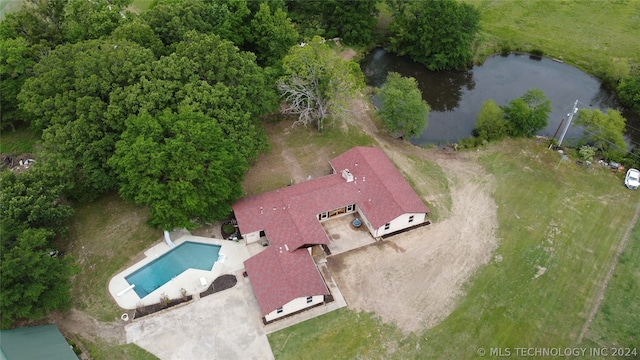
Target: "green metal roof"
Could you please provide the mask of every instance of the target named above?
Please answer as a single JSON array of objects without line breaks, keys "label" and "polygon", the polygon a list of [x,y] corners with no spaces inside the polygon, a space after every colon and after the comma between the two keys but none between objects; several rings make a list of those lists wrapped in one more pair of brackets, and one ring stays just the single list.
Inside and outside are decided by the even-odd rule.
[{"label": "green metal roof", "polygon": [[79,360],[64,337],[60,332],[55,324],[48,325],[4,330],[0,330],[0,345],[2,360],[38,360],[42,359],[51,360]]}]

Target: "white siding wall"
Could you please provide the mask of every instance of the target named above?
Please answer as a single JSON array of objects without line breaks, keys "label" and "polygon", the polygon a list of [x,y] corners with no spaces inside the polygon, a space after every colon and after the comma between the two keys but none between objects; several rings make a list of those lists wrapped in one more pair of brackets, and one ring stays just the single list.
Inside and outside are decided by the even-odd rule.
[{"label": "white siding wall", "polygon": [[[389,229],[385,229],[385,225],[384,225],[377,229],[372,233],[374,237],[378,237],[416,225],[424,222],[425,218],[425,213],[406,213],[393,220],[389,224]],[[413,221],[409,222],[410,216],[413,216]]]},{"label": "white siding wall", "polygon": [[365,226],[366,226],[372,236],[376,237],[375,232],[376,231],[370,223],[364,214],[358,209],[358,213]]},{"label": "white siding wall", "polygon": [[287,315],[318,304],[324,302],[324,295],[319,295],[315,296],[312,296],[312,300],[309,304],[306,297],[301,297],[297,298],[282,306],[282,312],[277,314],[277,309],[265,316],[265,320],[268,322]]},{"label": "white siding wall", "polygon": [[253,243],[259,241],[260,239],[260,232],[258,231],[256,232],[245,234],[243,236],[247,244]]}]

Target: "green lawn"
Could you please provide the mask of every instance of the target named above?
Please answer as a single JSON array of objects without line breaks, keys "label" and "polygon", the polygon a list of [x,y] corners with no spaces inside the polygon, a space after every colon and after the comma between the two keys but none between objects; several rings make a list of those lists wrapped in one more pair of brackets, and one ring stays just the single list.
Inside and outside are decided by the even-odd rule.
[{"label": "green lawn", "polygon": [[603,348],[637,348],[636,358],[640,357],[640,307],[640,223],[636,223],[631,235],[627,242],[625,249],[621,255],[612,278],[606,290],[604,299],[596,316],[589,329],[584,340],[583,346]]},{"label": "green lawn", "polygon": [[146,11],[144,10],[148,10],[153,0],[133,0],[132,2],[132,6],[140,13]]},{"label": "green lawn", "polygon": [[505,49],[516,51],[542,50],[547,56],[563,59],[597,76],[611,75],[611,64],[616,63],[621,59],[637,65],[640,58],[640,1],[620,1],[577,0],[567,1],[553,0],[466,0],[479,8],[481,12],[481,57]]},{"label": "green lawn", "polygon": [[[147,227],[148,209],[123,200],[116,193],[106,195],[91,203],[77,206],[71,219],[68,236],[62,240],[61,247],[77,259],[81,272],[73,278],[72,297],[73,306],[84,311],[96,319],[106,322],[118,321],[123,311],[115,303],[108,291],[108,283],[113,276],[137,260],[141,252],[161,238],[161,232]],[[134,344],[114,345],[104,341],[93,342],[83,338],[79,340],[90,353],[93,359],[154,359],[155,357]]]},{"label": "green lawn", "polygon": [[[466,293],[453,313],[441,324],[422,333],[403,337],[396,328],[379,322],[372,316],[347,310],[309,321],[271,335],[269,339],[278,359],[308,358],[369,359],[476,358],[478,348],[533,347],[561,347],[574,346],[626,228],[631,219],[640,194],[625,189],[619,176],[603,170],[587,172],[571,163],[558,165],[558,155],[534,140],[507,141],[483,151],[478,161],[498,180],[494,198],[498,206],[500,247],[494,252],[500,258],[483,267],[467,284]],[[636,325],[631,318],[621,318],[622,324]],[[324,322],[332,322],[328,329]],[[339,352],[344,347],[349,351]]]},{"label": "green lawn", "polygon": [[0,0],[0,21],[3,20],[6,15],[6,14],[17,11],[22,5],[23,1],[24,0]]},{"label": "green lawn", "polygon": [[26,153],[33,153],[35,143],[39,140],[36,134],[27,127],[25,126],[19,126],[14,131],[10,129],[3,130],[0,134],[0,153],[8,153],[14,156]]},{"label": "green lawn", "polygon": [[99,320],[108,322],[118,320],[123,311],[116,306],[107,289],[109,280],[120,271],[136,261],[141,252],[160,239],[162,235],[160,231],[147,227],[148,209],[123,200],[116,194],[108,194],[93,202],[76,207],[74,215],[71,220],[69,232],[64,245],[68,253],[77,258],[82,272],[73,279],[72,297],[74,306],[86,312]]},{"label": "green lawn", "polygon": [[[354,127],[349,126],[347,131],[341,129],[337,126],[329,126],[327,125],[322,133],[312,128],[306,128],[302,126],[297,126],[291,129],[291,132],[286,141],[286,145],[290,148],[295,149],[294,154],[298,162],[302,167],[305,172],[311,174],[317,171],[319,165],[316,160],[319,153],[323,153],[328,160],[356,146],[371,146],[375,142],[372,138]],[[328,175],[329,165],[325,162],[327,170]]]}]

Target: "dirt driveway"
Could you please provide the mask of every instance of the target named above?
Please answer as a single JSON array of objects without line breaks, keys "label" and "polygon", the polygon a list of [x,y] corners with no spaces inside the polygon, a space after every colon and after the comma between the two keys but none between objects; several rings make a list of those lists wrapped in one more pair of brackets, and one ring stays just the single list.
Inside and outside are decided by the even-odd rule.
[{"label": "dirt driveway", "polygon": [[328,264],[350,308],[376,313],[383,321],[394,323],[405,332],[418,332],[436,325],[448,316],[455,308],[457,302],[463,294],[462,286],[479,266],[489,261],[498,241],[495,235],[497,224],[496,206],[490,195],[494,188],[494,180],[484,173],[480,167],[462,159],[451,159],[438,161],[449,177],[453,203],[451,214],[446,220],[399,235],[358,250],[328,258]]}]

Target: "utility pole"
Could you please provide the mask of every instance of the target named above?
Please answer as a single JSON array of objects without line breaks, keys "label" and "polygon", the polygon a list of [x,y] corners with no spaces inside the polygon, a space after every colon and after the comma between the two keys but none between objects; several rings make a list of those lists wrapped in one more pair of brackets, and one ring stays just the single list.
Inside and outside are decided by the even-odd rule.
[{"label": "utility pole", "polygon": [[564,122],[565,118],[563,118],[562,117],[561,122],[558,126],[554,134],[551,141],[550,142],[548,149],[551,149],[553,145],[553,141],[552,140],[555,139],[557,134]]},{"label": "utility pole", "polygon": [[573,116],[577,113],[578,109],[577,107],[578,101],[577,99],[574,104],[573,108],[570,114],[568,114],[568,120],[566,125],[560,137],[558,142],[558,146],[561,146],[563,140],[569,127],[571,124]]}]

